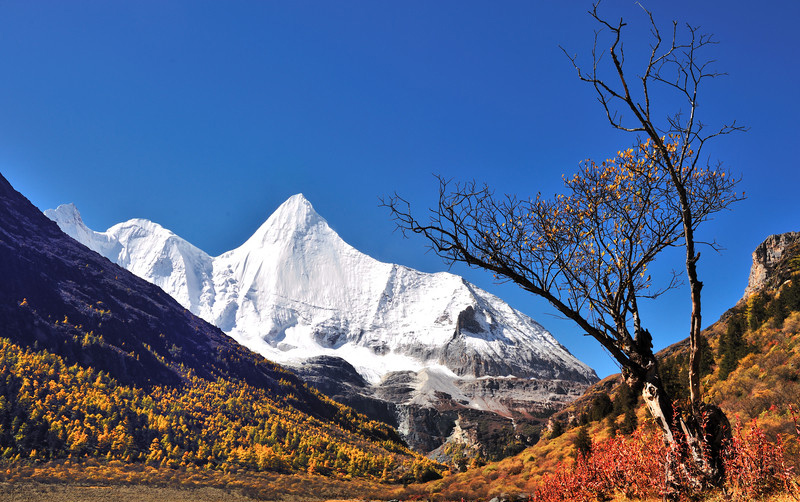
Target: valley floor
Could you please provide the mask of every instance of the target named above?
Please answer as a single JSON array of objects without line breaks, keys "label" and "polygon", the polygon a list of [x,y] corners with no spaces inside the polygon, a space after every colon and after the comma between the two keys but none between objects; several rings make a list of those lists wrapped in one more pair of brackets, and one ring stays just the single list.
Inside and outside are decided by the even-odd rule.
[{"label": "valley floor", "polygon": [[45,500],[52,502],[104,502],[110,500],[117,502],[160,502],[164,501],[185,502],[249,502],[257,500],[238,493],[216,488],[207,487],[186,489],[159,487],[144,485],[92,486],[36,483],[31,482],[21,483],[0,483],[0,498],[7,502],[39,502]]},{"label": "valley floor", "polygon": [[[356,502],[364,500],[386,500],[385,497],[352,498],[344,499],[319,499],[309,495],[289,494],[285,495],[276,493],[273,498],[263,493],[250,497],[240,491],[211,487],[192,487],[186,488],[155,486],[144,484],[122,485],[95,485],[55,484],[30,481],[20,482],[0,482],[0,500],[7,502],[40,502],[44,500],[51,502],[105,502],[111,500],[118,502],[260,502],[267,500],[285,501]],[[796,498],[787,494],[778,494],[760,500],[764,502],[796,502]],[[727,499],[721,494],[713,494],[703,502],[721,502]],[[608,502],[626,502],[632,500],[621,496],[612,499]],[[648,499],[640,502],[660,502],[661,499]]]},{"label": "valley floor", "polygon": [[0,465],[0,499],[4,502],[98,502],[111,500],[115,502],[157,502],[165,501],[188,502],[243,502],[266,501],[297,502],[339,502],[347,500],[388,500],[396,497],[395,493],[403,489],[402,485],[388,485],[361,479],[337,479],[315,475],[236,471],[229,472],[163,468],[116,462],[100,462],[90,460],[83,462],[64,462],[35,465]]},{"label": "valley floor", "polygon": [[362,499],[319,499],[307,494],[303,495],[293,494],[285,495],[277,493],[272,496],[261,494],[255,498],[245,495],[241,491],[210,487],[195,487],[185,488],[144,485],[93,485],[53,484],[34,482],[25,482],[13,483],[5,482],[0,484],[0,499],[4,502],[95,502],[106,502],[110,500],[117,502],[249,502],[279,501],[292,502],[296,501],[333,502],[356,502]]}]

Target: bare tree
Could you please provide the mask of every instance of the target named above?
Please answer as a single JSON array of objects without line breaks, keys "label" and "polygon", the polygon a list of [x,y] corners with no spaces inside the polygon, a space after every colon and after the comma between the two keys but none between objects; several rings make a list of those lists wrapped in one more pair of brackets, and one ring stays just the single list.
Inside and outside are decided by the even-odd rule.
[{"label": "bare tree", "polygon": [[[596,33],[592,54],[592,66],[588,71],[581,68],[575,56],[569,56],[581,80],[592,84],[609,122],[614,128],[648,138],[655,145],[664,168],[668,171],[679,205],[684,237],[686,275],[691,296],[689,382],[691,420],[681,424],[691,451],[704,476],[703,483],[718,476],[717,467],[706,460],[716,461],[718,452],[704,441],[701,429],[708,426],[708,407],[703,405],[700,383],[700,341],[702,325],[701,294],[703,283],[699,280],[697,265],[700,257],[695,236],[697,214],[692,207],[692,193],[689,180],[701,170],[710,167],[700,154],[711,139],[746,129],[734,121],[714,128],[701,122],[697,115],[701,85],[724,74],[713,69],[714,60],[705,55],[706,50],[716,43],[711,35],[700,32],[699,28],[687,24],[682,31],[674,20],[671,31],[665,41],[651,13],[642,7],[648,19],[652,38],[649,55],[639,75],[632,79],[626,66],[621,34],[626,24],[623,19],[612,23],[598,14],[598,1],[590,13],[603,29]],[[677,111],[662,117],[654,115],[651,97],[657,91],[667,93],[677,106]],[[612,62],[611,78],[601,77],[602,54],[598,52],[600,35],[604,30],[609,34],[608,51]],[[669,153],[667,140],[676,146],[677,156]],[[732,194],[730,203],[742,197]],[[725,176],[725,172],[719,169],[719,177]]]},{"label": "bare tree", "polygon": [[[623,23],[611,24],[599,17],[596,4],[590,13],[612,36],[610,51],[616,82],[608,82],[599,77],[600,58],[596,36],[592,70],[581,70],[575,57],[570,57],[582,80],[592,83],[612,126],[637,134],[636,145],[599,164],[587,160],[578,174],[565,181],[565,193],[548,198],[521,200],[514,196],[497,197],[486,185],[450,183],[440,177],[439,202],[425,222],[412,215],[410,204],[397,195],[382,202],[390,209],[400,229],[426,236],[435,252],[449,264],[460,262],[493,272],[498,279],[512,281],[524,289],[548,300],[557,310],[602,344],[620,365],[629,385],[640,390],[647,406],[674,452],[678,470],[670,469],[673,483],[678,477],[698,490],[722,480],[720,449],[728,422],[719,409],[702,404],[699,383],[700,292],[703,284],[698,280],[695,232],[700,224],[742,197],[734,191],[737,181],[720,166],[701,161],[702,149],[710,139],[742,129],[733,123],[709,132],[695,116],[700,82],[719,75],[708,70],[708,62],[700,62],[699,53],[713,41],[690,26],[686,43],[679,42],[677,24],[673,24],[672,43],[664,43],[650,13],[646,11],[653,36],[652,52],[639,79],[641,95],[635,98],[627,77],[621,43]],[[657,297],[677,284],[675,275],[657,287],[647,270],[663,250],[673,245],[686,247],[686,271],[691,293],[690,415],[685,415],[675,408],[660,379],[649,332],[643,325],[638,300]],[[687,101],[688,113],[668,116],[660,127],[652,121],[650,97],[654,85],[663,85]],[[623,111],[634,115],[629,124]]]}]

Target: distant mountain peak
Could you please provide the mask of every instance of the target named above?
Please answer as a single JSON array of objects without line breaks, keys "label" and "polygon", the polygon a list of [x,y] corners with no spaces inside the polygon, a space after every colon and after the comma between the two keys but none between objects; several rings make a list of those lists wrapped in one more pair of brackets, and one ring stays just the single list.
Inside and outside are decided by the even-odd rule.
[{"label": "distant mountain peak", "polygon": [[271,243],[289,240],[296,236],[305,234],[315,227],[329,228],[326,221],[316,212],[310,202],[301,193],[292,196],[279,206],[247,241],[242,247],[247,249],[262,248]]},{"label": "distant mountain peak", "polygon": [[114,236],[119,240],[125,239],[131,241],[143,239],[151,240],[156,239],[163,242],[170,240],[185,241],[170,230],[157,223],[146,219],[138,218],[134,218],[124,222],[116,224],[105,232]]},{"label": "distant mountain peak", "polygon": [[285,207],[300,206],[311,207],[310,201],[302,193],[298,193],[291,196],[278,207]]},{"label": "distant mountain peak", "polygon": [[72,203],[66,203],[58,206],[55,210],[51,209],[44,211],[45,216],[56,222],[63,232],[92,250],[114,261],[112,257],[116,253],[118,253],[121,247],[115,238],[104,233],[95,232],[87,227],[83,221],[80,213],[76,206]]},{"label": "distant mountain peak", "polygon": [[78,232],[92,232],[86,226],[83,221],[80,213],[76,206],[72,203],[60,204],[56,209],[49,209],[43,212],[48,218],[56,222],[63,231],[80,242],[83,240],[77,237]]},{"label": "distant mountain peak", "polygon": [[292,227],[297,230],[307,229],[321,223],[327,223],[315,210],[310,202],[301,193],[292,196],[279,206],[275,212],[266,221],[284,228],[288,228]]},{"label": "distant mountain peak", "polygon": [[81,215],[76,206],[72,203],[60,204],[56,209],[49,209],[45,211],[45,215],[52,220],[59,222],[75,222],[83,224]]}]

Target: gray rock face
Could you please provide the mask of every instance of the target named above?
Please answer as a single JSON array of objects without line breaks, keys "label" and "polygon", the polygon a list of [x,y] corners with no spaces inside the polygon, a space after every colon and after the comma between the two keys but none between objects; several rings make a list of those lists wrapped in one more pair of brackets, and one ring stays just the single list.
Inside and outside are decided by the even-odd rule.
[{"label": "gray rock face", "polygon": [[508,377],[488,377],[465,379],[430,370],[391,372],[377,385],[369,385],[349,363],[338,357],[322,356],[313,358],[292,369],[296,374],[333,399],[348,405],[371,418],[382,421],[396,427],[412,448],[445,462],[449,460],[446,452],[448,444],[464,443],[487,459],[517,452],[508,449],[510,443],[521,449],[538,437],[530,425],[540,423],[547,417],[581,395],[588,384],[575,381]]},{"label": "gray rock face", "polygon": [[760,244],[752,254],[752,264],[748,284],[745,290],[743,299],[745,299],[767,287],[776,286],[773,282],[779,278],[777,272],[789,248],[800,243],[800,232],[787,232],[789,233],[771,235]]},{"label": "gray rock face", "polygon": [[410,447],[426,453],[430,452],[442,445],[453,432],[454,426],[460,415],[453,409],[438,409],[414,404],[401,406],[401,417],[405,426],[404,438]]},{"label": "gray rock face", "polygon": [[360,388],[366,387],[367,383],[354,367],[345,360],[341,358],[332,356],[316,356],[303,362],[296,372],[309,382],[313,382],[319,390],[335,383]]},{"label": "gray rock face", "polygon": [[568,380],[550,380],[511,378],[486,378],[474,380],[460,380],[459,387],[462,391],[471,401],[479,399],[494,403],[492,407],[496,412],[504,416],[520,418],[532,418],[548,416],[582,395],[587,386]]},{"label": "gray rock face", "polygon": [[342,358],[330,356],[318,356],[304,361],[301,365],[288,368],[301,378],[324,394],[336,401],[349,406],[371,418],[388,424],[394,427],[398,427],[398,414],[396,405],[390,401],[374,397],[372,388],[355,369],[355,368]]}]

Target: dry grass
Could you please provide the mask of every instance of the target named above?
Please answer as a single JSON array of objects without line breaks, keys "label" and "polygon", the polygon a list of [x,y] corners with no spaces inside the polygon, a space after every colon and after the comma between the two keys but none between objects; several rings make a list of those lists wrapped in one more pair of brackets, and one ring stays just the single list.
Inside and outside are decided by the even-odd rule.
[{"label": "dry grass", "polygon": [[[266,500],[306,501],[315,499],[306,497],[298,498],[276,495],[275,499],[252,498],[233,490],[209,487],[176,488],[145,485],[117,485],[113,486],[93,485],[49,484],[32,482],[10,483],[0,483],[0,499],[4,502],[115,502],[259,502]],[[323,502],[360,502],[361,499],[330,499]]]},{"label": "dry grass", "polygon": [[[91,486],[64,484],[51,484],[31,482],[9,483],[0,483],[0,499],[4,502],[106,502],[110,500],[116,502],[258,502],[266,500],[288,500],[300,501],[323,500],[310,498],[284,498],[278,495],[274,499],[252,498],[236,491],[210,487],[176,488],[141,485]],[[761,502],[798,502],[791,495],[779,494],[760,499]],[[713,494],[703,502],[722,502],[726,500],[722,494]],[[324,502],[363,502],[364,498],[350,498],[348,499],[329,499]],[[608,502],[629,502],[633,500],[618,494]],[[635,499],[641,502],[661,502],[660,498],[654,499]],[[392,495],[388,493],[384,496],[378,496],[381,501]],[[369,499],[376,500],[374,493]]]},{"label": "dry grass", "polygon": [[92,459],[82,461],[62,462],[45,464],[8,466],[4,469],[0,468],[0,501],[19,502],[35,501],[60,502],[106,501],[121,502],[146,501],[239,502],[262,501],[303,502],[340,501],[356,499],[391,499],[390,493],[401,490],[403,486],[382,484],[361,479],[335,479],[317,475],[240,471],[227,472],[161,468],[116,462],[98,462]]},{"label": "dry grass", "polygon": [[186,489],[157,487],[145,485],[119,486],[88,486],[33,483],[0,483],[0,499],[7,502],[40,502],[45,500],[49,502],[105,502],[111,500],[118,502],[160,502],[164,501],[183,502],[253,502],[257,500],[238,493],[217,488],[206,487]]}]

